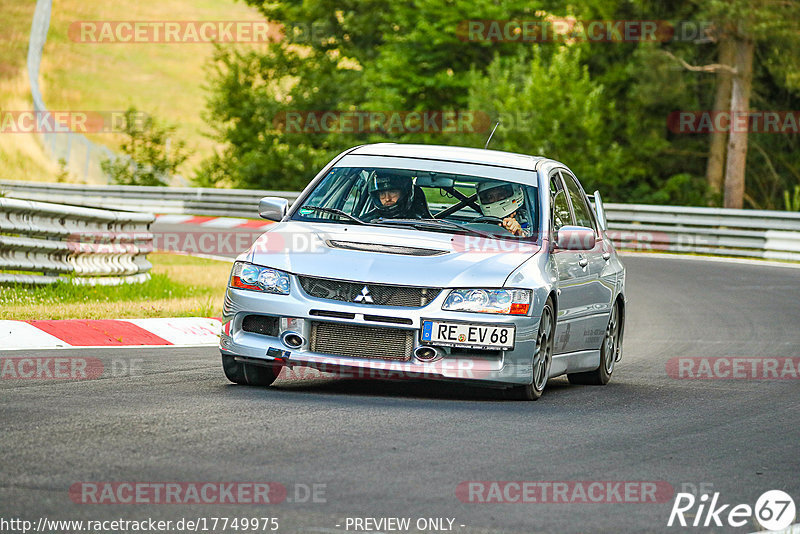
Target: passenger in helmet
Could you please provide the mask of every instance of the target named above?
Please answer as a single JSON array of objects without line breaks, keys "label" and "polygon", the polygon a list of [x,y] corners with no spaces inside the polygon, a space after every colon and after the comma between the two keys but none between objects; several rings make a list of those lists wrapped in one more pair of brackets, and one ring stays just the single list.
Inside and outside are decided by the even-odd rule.
[{"label": "passenger in helmet", "polygon": [[413,183],[411,177],[394,174],[385,170],[376,170],[369,179],[368,192],[375,217],[402,219],[421,218],[431,217],[423,194]]},{"label": "passenger in helmet", "polygon": [[477,185],[477,199],[483,215],[501,219],[501,226],[516,236],[530,236],[530,226],[524,214],[524,193],[522,187],[515,184],[493,181],[486,181]]}]

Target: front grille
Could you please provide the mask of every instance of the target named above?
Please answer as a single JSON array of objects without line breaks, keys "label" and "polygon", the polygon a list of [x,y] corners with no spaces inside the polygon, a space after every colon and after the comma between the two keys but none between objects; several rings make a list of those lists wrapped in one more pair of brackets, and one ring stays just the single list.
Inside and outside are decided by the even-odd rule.
[{"label": "front grille", "polygon": [[242,330],[248,332],[270,336],[277,336],[279,328],[278,323],[279,319],[277,317],[254,315],[247,315],[242,322]]},{"label": "front grille", "polygon": [[345,319],[355,319],[355,313],[342,312],[325,310],[319,310],[313,309],[309,311],[309,315]]},{"label": "front grille", "polygon": [[404,318],[373,315],[366,314],[363,316],[365,321],[378,322],[382,322],[400,324],[412,325],[413,323],[412,319]]},{"label": "front grille", "polygon": [[[331,300],[372,305],[387,306],[421,307],[426,305],[436,298],[442,289],[432,288],[361,283],[302,276],[298,276],[299,280],[302,287],[307,294],[313,297]],[[363,292],[366,286],[368,293]]]},{"label": "front grille", "polygon": [[311,327],[310,350],[314,352],[348,357],[408,361],[411,357],[414,341],[414,330],[405,330],[390,328],[371,327],[323,322],[313,322]]}]

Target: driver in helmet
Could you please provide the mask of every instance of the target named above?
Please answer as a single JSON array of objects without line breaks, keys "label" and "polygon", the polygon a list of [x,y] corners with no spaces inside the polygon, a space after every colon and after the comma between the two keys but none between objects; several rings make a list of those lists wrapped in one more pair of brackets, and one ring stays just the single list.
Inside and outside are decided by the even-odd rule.
[{"label": "driver in helmet", "polygon": [[369,179],[368,192],[373,211],[375,217],[402,219],[413,219],[430,217],[430,212],[421,206],[421,202],[416,201],[414,184],[411,177],[403,176],[386,171],[376,170]]},{"label": "driver in helmet", "polygon": [[528,237],[530,233],[530,225],[524,212],[524,195],[522,187],[516,184],[493,181],[481,182],[477,187],[477,195],[478,203],[484,216],[496,217],[501,220],[501,226],[516,236]]}]

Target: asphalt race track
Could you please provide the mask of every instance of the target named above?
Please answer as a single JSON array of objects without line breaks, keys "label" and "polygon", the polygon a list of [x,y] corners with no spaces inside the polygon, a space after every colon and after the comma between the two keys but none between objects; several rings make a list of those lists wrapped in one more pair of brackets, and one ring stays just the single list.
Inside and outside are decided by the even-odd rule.
[{"label": "asphalt race track", "polygon": [[[1,380],[0,516],[30,519],[102,519],[278,517],[281,532],[343,532],[348,517],[452,518],[452,532],[707,532],[711,529],[666,527],[674,498],[658,503],[468,503],[456,497],[456,488],[462,481],[650,481],[670,483],[675,492],[703,484],[719,494],[720,502],[753,504],[765,490],[782,489],[800,501],[800,380],[688,380],[669,377],[666,362],[675,357],[800,357],[800,269],[637,255],[627,258],[629,298],[624,356],[607,387],[570,386],[564,378],[551,380],[540,402],[506,402],[498,392],[440,383],[317,378],[312,380],[279,381],[267,389],[234,386],[224,378],[216,348],[184,348],[59,351],[65,354],[100,358],[108,369],[115,360],[120,375],[85,381]],[[288,502],[267,505],[75,504],[67,493],[71,485],[84,481],[275,481],[288,487]],[[295,502],[312,484],[320,484],[317,502]],[[53,351],[27,351],[10,356],[54,356]],[[750,532],[761,529],[751,521],[746,527],[714,531]]]}]

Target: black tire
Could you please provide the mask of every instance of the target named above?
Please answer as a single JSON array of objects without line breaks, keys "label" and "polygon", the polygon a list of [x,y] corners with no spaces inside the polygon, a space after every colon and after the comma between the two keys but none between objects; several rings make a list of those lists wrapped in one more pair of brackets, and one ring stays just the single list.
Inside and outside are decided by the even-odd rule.
[{"label": "black tire", "polygon": [[620,321],[619,305],[615,302],[609,317],[609,321],[600,349],[600,364],[598,368],[593,371],[577,373],[571,373],[567,375],[570,383],[578,385],[605,385],[610,381],[618,354],[620,347]]},{"label": "black tire", "polygon": [[547,382],[553,355],[555,326],[556,320],[552,299],[548,298],[543,308],[537,338],[536,346],[533,357],[531,383],[521,386],[514,386],[504,391],[507,399],[535,401],[540,398],[545,388]]},{"label": "black tire", "polygon": [[255,386],[269,386],[275,381],[283,366],[281,365],[260,365],[248,364],[235,360],[234,356],[222,354],[222,364],[225,375],[230,381],[237,384]]}]

